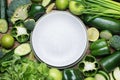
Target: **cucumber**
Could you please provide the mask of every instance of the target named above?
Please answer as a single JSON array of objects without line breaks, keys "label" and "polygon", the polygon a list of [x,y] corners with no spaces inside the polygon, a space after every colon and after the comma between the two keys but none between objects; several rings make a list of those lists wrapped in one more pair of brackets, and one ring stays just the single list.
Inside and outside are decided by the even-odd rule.
[{"label": "cucumber", "polygon": [[107,80],[107,78],[101,74],[96,74],[95,76],[95,80]]},{"label": "cucumber", "polygon": [[4,19],[0,19],[0,32],[2,33],[6,33],[8,29],[8,24],[6,20]]},{"label": "cucumber", "polygon": [[111,80],[115,80],[113,77],[112,73],[113,72],[109,73],[110,79]]},{"label": "cucumber", "polygon": [[24,43],[22,44],[21,44],[17,47],[15,49],[14,54],[19,56],[23,56],[26,55],[31,52],[31,48],[29,43]]},{"label": "cucumber", "polygon": [[95,80],[110,80],[110,78],[109,74],[108,74],[104,71],[100,70],[100,72],[99,70],[95,76]]},{"label": "cucumber", "polygon": [[120,21],[112,18],[106,17],[98,17],[92,18],[95,16],[86,15],[82,17],[83,20],[85,24],[95,27],[100,30],[108,30],[112,32],[110,33],[116,34],[120,33]]},{"label": "cucumber", "polygon": [[110,72],[116,68],[120,63],[120,51],[116,51],[112,53],[112,54],[101,59],[99,62],[101,66],[106,72]]},{"label": "cucumber", "polygon": [[50,5],[51,0],[42,0],[42,6],[46,7],[49,3]]},{"label": "cucumber", "polygon": [[0,0],[0,18],[5,19],[7,18],[6,14],[7,6],[7,0]]},{"label": "cucumber", "polygon": [[110,31],[106,30],[102,30],[100,33],[100,38],[102,38],[108,40],[112,37],[112,33]]},{"label": "cucumber", "polygon": [[112,73],[114,79],[116,80],[120,80],[120,68],[118,67],[116,67]]}]

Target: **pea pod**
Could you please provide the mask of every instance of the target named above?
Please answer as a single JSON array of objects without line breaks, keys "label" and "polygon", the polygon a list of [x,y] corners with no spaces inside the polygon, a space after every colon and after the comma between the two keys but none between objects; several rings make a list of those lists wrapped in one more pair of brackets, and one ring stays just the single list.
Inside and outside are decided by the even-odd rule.
[{"label": "pea pod", "polygon": [[104,56],[110,54],[110,50],[108,45],[106,41],[104,40],[106,39],[100,39],[94,42],[90,45],[91,54],[94,56]]},{"label": "pea pod", "polygon": [[83,80],[83,76],[81,72],[79,71],[81,70],[75,69],[65,69],[63,72],[63,79],[61,80]]},{"label": "pea pod", "polygon": [[85,56],[85,58],[79,63],[79,67],[80,71],[85,75],[83,76],[94,76],[96,73],[99,67],[99,65],[94,56],[90,55],[89,55]]}]

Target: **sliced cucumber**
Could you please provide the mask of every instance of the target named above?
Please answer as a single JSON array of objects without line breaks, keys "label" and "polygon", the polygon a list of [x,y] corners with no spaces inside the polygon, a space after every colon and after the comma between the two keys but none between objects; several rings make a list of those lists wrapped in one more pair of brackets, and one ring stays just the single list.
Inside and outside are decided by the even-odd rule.
[{"label": "sliced cucumber", "polygon": [[24,43],[20,45],[15,49],[14,54],[19,55],[17,56],[22,56],[26,55],[31,52],[31,48],[29,43]]},{"label": "sliced cucumber", "polygon": [[95,76],[95,80],[107,80],[107,79],[104,75],[100,74],[96,74]]},{"label": "sliced cucumber", "polygon": [[8,24],[6,20],[4,19],[0,19],[0,32],[2,33],[6,33],[8,29]]},{"label": "sliced cucumber", "polygon": [[112,73],[113,74],[113,78],[116,80],[120,80],[120,68],[118,67],[116,67]]},{"label": "sliced cucumber", "polygon": [[55,3],[52,3],[47,7],[46,12],[47,13],[51,12],[55,6]]},{"label": "sliced cucumber", "polygon": [[52,0],[43,0],[42,2],[42,6],[46,7],[51,1]]},{"label": "sliced cucumber", "polygon": [[111,80],[115,80],[113,77],[112,73],[109,73],[110,79]]},{"label": "sliced cucumber", "polygon": [[95,76],[95,80],[110,80],[110,78],[109,74],[108,74],[104,71],[101,70],[99,71],[98,72]]},{"label": "sliced cucumber", "polygon": [[108,40],[112,37],[112,33],[111,32],[107,30],[104,30],[100,32],[100,37],[105,39]]}]

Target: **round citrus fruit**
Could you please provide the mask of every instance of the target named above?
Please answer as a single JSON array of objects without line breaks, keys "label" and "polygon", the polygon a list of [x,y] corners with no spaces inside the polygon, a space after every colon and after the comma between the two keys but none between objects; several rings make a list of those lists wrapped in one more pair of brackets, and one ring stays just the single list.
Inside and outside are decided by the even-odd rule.
[{"label": "round citrus fruit", "polygon": [[55,4],[57,9],[62,10],[66,10],[64,9],[68,8],[69,0],[56,0]]},{"label": "round citrus fruit", "polygon": [[1,41],[1,46],[4,48],[12,48],[14,44],[14,39],[10,34],[6,34],[2,36]]},{"label": "round citrus fruit", "polygon": [[87,30],[88,34],[88,37],[89,41],[96,41],[99,37],[99,33],[98,29],[97,29],[93,27],[92,27]]}]

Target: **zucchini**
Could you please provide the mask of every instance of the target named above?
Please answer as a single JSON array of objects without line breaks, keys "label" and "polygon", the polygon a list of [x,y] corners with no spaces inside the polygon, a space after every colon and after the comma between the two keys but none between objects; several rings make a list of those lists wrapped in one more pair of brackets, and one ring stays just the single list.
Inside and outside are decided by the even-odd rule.
[{"label": "zucchini", "polygon": [[0,19],[0,32],[2,33],[6,33],[8,29],[8,24],[6,20],[4,19]]},{"label": "zucchini", "polygon": [[7,19],[6,13],[7,7],[7,0],[0,0],[0,18],[5,19]]},{"label": "zucchini", "polygon": [[86,15],[82,17],[85,24],[89,24],[87,25],[93,26],[100,30],[107,30],[111,31],[111,33],[115,34],[120,33],[120,21],[112,18],[106,17],[98,17],[92,18],[95,16]]},{"label": "zucchini", "polygon": [[110,72],[116,68],[120,63],[120,51],[115,51],[115,52],[108,56],[101,59],[99,62],[102,67],[106,72]]},{"label": "zucchini", "polygon": [[31,48],[29,43],[24,43],[20,45],[16,48],[15,49],[14,54],[19,56],[23,56],[26,55],[31,52]]},{"label": "zucchini", "polygon": [[112,73],[114,79],[116,80],[120,80],[120,68],[118,67],[116,67]]}]

